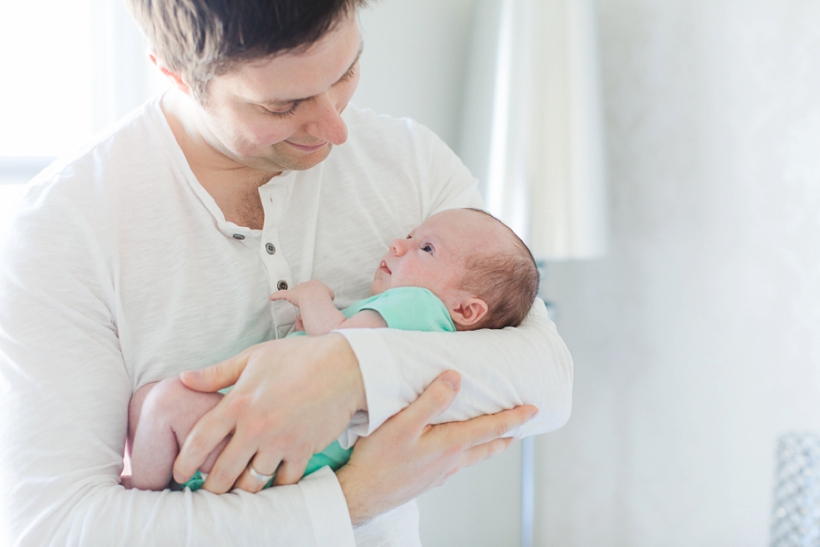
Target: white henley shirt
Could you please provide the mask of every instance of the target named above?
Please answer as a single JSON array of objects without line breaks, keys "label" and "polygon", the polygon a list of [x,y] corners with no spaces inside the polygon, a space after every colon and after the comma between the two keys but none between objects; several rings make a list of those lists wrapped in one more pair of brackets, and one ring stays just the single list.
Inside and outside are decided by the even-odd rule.
[{"label": "white henley shirt", "polygon": [[[269,303],[269,292],[315,278],[334,289],[338,308],[365,297],[378,262],[392,238],[401,237],[438,210],[482,204],[475,180],[455,155],[431,131],[409,120],[397,120],[349,106],[343,116],[349,128],[349,141],[333,150],[326,161],[306,171],[286,171],[258,189],[265,212],[264,229],[254,230],[228,222],[212,198],[196,180],[163,115],[157,98],[140,108],[75,155],[60,160],[32,181],[0,252],[0,534],[19,545],[274,545],[279,546],[418,545],[418,515],[412,502],[353,530],[336,474],[325,469],[292,486],[276,487],[257,494],[126,490],[119,484],[129,398],[141,385],[221,361],[256,343],[285,335],[295,321],[295,309],[285,302]],[[540,301],[520,328],[459,333],[421,333],[374,329],[343,331],[359,360],[369,409],[342,437],[346,443],[368,434],[413,400],[442,370],[457,369],[463,376],[462,391],[441,421],[461,420],[531,402],[541,410],[537,418],[515,432],[517,437],[554,430],[567,422],[571,402],[572,361]]]}]

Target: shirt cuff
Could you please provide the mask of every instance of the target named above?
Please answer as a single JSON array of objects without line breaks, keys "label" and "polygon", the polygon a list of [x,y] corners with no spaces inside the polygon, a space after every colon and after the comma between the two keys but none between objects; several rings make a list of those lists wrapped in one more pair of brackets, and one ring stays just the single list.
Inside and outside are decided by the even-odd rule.
[{"label": "shirt cuff", "polygon": [[315,536],[317,546],[321,547],[328,546],[355,547],[355,540],[346,500],[343,492],[334,472],[329,467],[325,467],[302,479],[299,483],[305,500],[308,513]]},{"label": "shirt cuff", "polygon": [[343,329],[335,332],[345,336],[358,361],[363,380],[368,413],[368,421],[351,427],[345,433],[348,437],[347,441],[351,446],[357,436],[367,436],[400,409],[395,407],[401,399],[400,387],[401,380],[397,372],[397,364],[392,353],[378,332],[381,329]]}]

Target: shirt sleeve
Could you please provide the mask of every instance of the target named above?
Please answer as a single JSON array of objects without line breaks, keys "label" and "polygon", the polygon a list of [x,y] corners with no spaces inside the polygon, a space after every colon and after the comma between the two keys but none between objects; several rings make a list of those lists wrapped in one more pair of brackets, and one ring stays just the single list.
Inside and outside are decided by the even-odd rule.
[{"label": "shirt sleeve", "polygon": [[452,406],[440,416],[438,422],[459,421],[525,404],[534,404],[540,411],[536,418],[512,432],[512,436],[519,437],[543,433],[560,428],[568,420],[571,406],[572,362],[569,352],[548,317],[543,302],[537,300],[526,320],[517,328],[449,333],[433,333],[402,331],[387,329],[358,329],[337,331],[346,337],[359,361],[365,387],[369,421],[350,430],[353,435],[366,436],[394,414],[411,403],[442,372],[453,369],[462,374],[462,388]]},{"label": "shirt sleeve", "polygon": [[[0,543],[22,545],[354,545],[353,533],[344,496],[333,472],[317,472],[296,485],[272,488],[257,494],[235,492],[219,496],[204,492],[150,492],[126,489],[119,484],[131,383],[118,342],[110,278],[106,283],[104,258],[94,244],[93,231],[68,203],[51,196],[48,215],[20,213],[5,244],[0,243],[0,445]],[[37,208],[35,197],[27,199],[29,212]]]},{"label": "shirt sleeve", "polygon": [[398,287],[387,291],[369,299],[359,308],[363,310],[373,310],[380,314],[389,328],[430,332],[452,332],[456,330],[453,322],[446,307],[441,300],[428,290],[420,287]]},{"label": "shirt sleeve", "polygon": [[[409,332],[386,329],[359,329],[338,331],[346,337],[359,361],[365,387],[369,421],[354,426],[346,432],[348,443],[360,435],[368,435],[390,417],[412,402],[442,372],[453,369],[462,374],[462,388],[454,403],[440,418],[440,422],[456,421],[496,412],[523,404],[534,404],[540,411],[537,417],[511,433],[517,437],[539,434],[560,428],[569,419],[573,376],[572,359],[566,346],[548,316],[543,302],[537,299],[527,318],[518,328],[448,333]],[[421,127],[420,139],[426,143],[423,149],[427,157],[428,216],[446,209],[484,206],[476,180],[455,154],[436,135]]]}]

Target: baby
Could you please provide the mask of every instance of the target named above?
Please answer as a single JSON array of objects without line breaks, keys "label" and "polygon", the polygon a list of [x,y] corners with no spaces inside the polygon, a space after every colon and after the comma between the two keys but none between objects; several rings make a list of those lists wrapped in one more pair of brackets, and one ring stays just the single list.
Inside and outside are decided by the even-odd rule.
[{"label": "baby", "polygon": [[[423,331],[451,331],[518,326],[527,315],[537,294],[538,274],[534,259],[525,244],[505,225],[487,213],[476,209],[452,209],[433,215],[403,239],[394,240],[380,263],[371,286],[372,297],[355,303],[340,312],[333,304],[334,293],[320,281],[306,281],[289,290],[274,292],[270,300],[285,300],[299,308],[300,316],[291,335],[322,335],[337,329],[354,328],[393,328]],[[131,456],[131,487],[161,491],[170,484],[174,461],[189,432],[200,418],[217,404],[223,394],[190,391],[175,377],[143,386],[133,395],[129,410],[128,448]],[[336,470],[347,462],[350,452],[334,442],[321,453],[313,455],[304,474],[309,474],[327,464]],[[197,474],[181,486],[197,490],[229,439],[225,439],[208,457]]]}]

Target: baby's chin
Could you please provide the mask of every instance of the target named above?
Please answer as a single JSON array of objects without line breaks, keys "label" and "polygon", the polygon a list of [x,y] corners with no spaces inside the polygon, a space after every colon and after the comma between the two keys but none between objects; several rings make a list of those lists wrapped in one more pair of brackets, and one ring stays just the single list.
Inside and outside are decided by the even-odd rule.
[{"label": "baby's chin", "polygon": [[379,280],[374,280],[371,285],[370,290],[371,295],[376,295],[380,294],[384,292],[389,288],[384,283],[377,281]]}]

